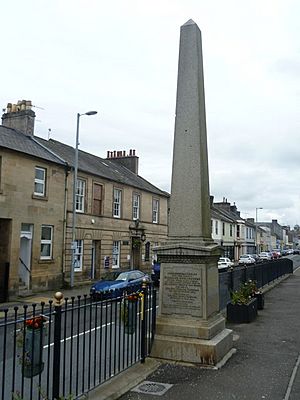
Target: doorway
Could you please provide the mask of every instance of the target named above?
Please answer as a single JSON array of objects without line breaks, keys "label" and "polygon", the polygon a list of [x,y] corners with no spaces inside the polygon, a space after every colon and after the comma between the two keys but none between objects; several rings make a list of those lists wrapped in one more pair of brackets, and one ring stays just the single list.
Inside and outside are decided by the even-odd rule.
[{"label": "doorway", "polygon": [[9,246],[11,235],[11,219],[0,219],[0,302],[5,302],[8,296],[9,276]]},{"label": "doorway", "polygon": [[19,276],[20,286],[24,289],[30,290],[31,272],[31,263],[32,243],[32,239],[33,225],[29,224],[21,224],[20,242],[19,265]]},{"label": "doorway", "polygon": [[101,254],[101,241],[99,240],[93,240],[92,243],[91,265],[90,279],[93,280],[99,278],[100,278],[100,270],[101,264],[100,266]]},{"label": "doorway", "polygon": [[139,237],[133,237],[132,240],[132,258],[131,268],[134,269],[140,269],[141,261],[141,241]]}]

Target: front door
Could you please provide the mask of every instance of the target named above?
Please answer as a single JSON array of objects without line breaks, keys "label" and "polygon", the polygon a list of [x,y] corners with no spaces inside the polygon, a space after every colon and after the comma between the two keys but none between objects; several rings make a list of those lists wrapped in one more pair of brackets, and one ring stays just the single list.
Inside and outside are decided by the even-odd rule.
[{"label": "front door", "polygon": [[24,286],[24,289],[30,289],[31,267],[31,263],[32,241],[32,237],[33,225],[27,224],[22,224],[20,238],[20,243],[19,266],[19,274],[20,286]]},{"label": "front door", "polygon": [[91,264],[91,268],[90,279],[93,280],[99,278],[100,278],[101,258],[101,241],[99,240],[94,240],[96,241],[92,241],[92,245]]},{"label": "front door", "polygon": [[0,302],[6,302],[8,294],[9,276],[9,246],[11,235],[11,220],[7,219],[0,219]]},{"label": "front door", "polygon": [[131,268],[134,269],[140,269],[141,261],[141,243],[140,238],[134,238],[133,236],[132,241],[132,258]]}]

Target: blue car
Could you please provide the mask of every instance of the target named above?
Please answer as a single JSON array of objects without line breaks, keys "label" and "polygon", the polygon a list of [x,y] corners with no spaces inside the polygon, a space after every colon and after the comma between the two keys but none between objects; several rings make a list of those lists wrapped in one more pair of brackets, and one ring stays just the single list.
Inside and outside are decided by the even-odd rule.
[{"label": "blue car", "polygon": [[124,292],[131,293],[140,289],[144,281],[150,282],[149,276],[143,272],[138,270],[134,270],[126,271],[118,270],[120,271],[113,271],[107,274],[99,281],[93,284],[90,290],[90,295],[93,301],[115,298],[122,296]]}]

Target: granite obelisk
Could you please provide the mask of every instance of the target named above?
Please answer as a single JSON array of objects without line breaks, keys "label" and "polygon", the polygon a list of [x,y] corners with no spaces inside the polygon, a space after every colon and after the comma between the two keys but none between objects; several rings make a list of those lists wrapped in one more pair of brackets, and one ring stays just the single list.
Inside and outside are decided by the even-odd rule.
[{"label": "granite obelisk", "polygon": [[190,20],[181,27],[178,72],[175,127],[174,141],[168,241],[165,245],[157,249],[158,259],[161,263],[161,282],[159,315],[157,319],[156,335],[151,355],[159,358],[210,365],[215,365],[232,351],[232,331],[225,328],[225,321],[219,312],[219,292],[217,263],[220,253],[219,247],[213,242],[211,235],[211,224],[207,142],[201,32],[195,22]]}]

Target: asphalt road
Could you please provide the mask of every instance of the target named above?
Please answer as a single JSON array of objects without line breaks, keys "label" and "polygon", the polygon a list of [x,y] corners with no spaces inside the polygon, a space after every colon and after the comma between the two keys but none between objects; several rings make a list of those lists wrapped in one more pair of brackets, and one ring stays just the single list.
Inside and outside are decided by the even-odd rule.
[{"label": "asphalt road", "polygon": [[[97,304],[88,303],[85,307],[77,305],[73,308],[68,308],[66,312],[62,313],[60,354],[61,358],[60,385],[61,389],[60,393],[66,395],[70,393],[76,396],[98,385],[134,363],[140,358],[140,334],[141,326],[140,319],[134,333],[128,334],[124,329],[124,322],[120,319],[121,307],[121,302],[102,302]],[[45,332],[43,344],[42,360],[44,364],[43,371],[32,378],[23,378],[22,369],[23,347],[15,345],[14,334],[22,327],[22,323],[10,323],[5,331],[1,328],[0,347],[0,372],[4,371],[0,376],[0,399],[11,399],[11,393],[21,392],[23,399],[38,398],[40,390],[51,398],[53,383],[53,371],[52,367],[54,352],[54,314],[49,315],[49,310],[45,309],[45,314],[49,319],[45,327]]]}]

